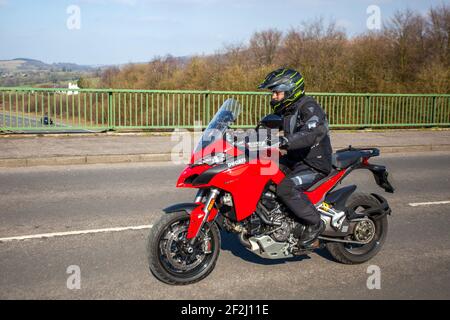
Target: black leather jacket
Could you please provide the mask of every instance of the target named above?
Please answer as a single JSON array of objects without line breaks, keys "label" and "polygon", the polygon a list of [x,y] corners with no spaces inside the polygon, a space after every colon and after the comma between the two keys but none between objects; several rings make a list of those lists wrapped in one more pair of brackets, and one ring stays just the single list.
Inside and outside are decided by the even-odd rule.
[{"label": "black leather jacket", "polygon": [[280,114],[283,119],[283,126],[284,136],[288,139],[287,150],[287,157],[289,161],[295,163],[302,162],[311,167],[327,175],[332,171],[332,151],[326,114],[319,104],[311,97],[307,96],[303,96],[300,100],[284,110]]}]

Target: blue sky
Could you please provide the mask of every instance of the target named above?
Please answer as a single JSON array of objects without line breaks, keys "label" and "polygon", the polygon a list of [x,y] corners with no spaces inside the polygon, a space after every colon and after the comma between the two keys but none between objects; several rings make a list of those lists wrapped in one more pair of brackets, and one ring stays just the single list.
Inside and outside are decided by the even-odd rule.
[{"label": "blue sky", "polygon": [[[115,64],[150,61],[153,57],[169,54],[176,56],[213,53],[228,44],[246,43],[254,32],[270,28],[276,28],[283,31],[299,27],[303,21],[311,21],[318,17],[335,20],[340,26],[344,27],[349,35],[366,32],[367,8],[370,4],[380,6],[382,21],[388,20],[396,10],[408,8],[425,14],[430,7],[449,2],[448,0],[345,0],[338,1],[322,0],[274,0],[270,1],[262,0],[12,0],[0,0],[0,59],[10,59],[20,57],[37,59],[48,63],[57,62],[72,62],[80,64]],[[71,4],[80,8],[80,29],[67,29],[67,21],[71,15],[66,11]]]}]

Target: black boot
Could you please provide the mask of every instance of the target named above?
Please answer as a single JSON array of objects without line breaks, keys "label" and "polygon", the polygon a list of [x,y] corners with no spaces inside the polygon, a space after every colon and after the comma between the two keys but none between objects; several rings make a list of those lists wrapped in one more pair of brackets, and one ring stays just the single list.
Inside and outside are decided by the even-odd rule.
[{"label": "black boot", "polygon": [[321,218],[319,223],[315,225],[311,225],[307,226],[299,239],[298,243],[300,247],[302,247],[305,249],[314,249],[317,247],[315,244],[317,237],[324,231],[326,226],[325,225]]}]

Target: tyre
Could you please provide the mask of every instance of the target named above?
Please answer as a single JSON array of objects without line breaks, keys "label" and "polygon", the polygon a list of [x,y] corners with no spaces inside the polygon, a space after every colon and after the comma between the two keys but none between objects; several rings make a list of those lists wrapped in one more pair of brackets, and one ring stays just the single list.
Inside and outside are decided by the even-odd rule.
[{"label": "tyre", "polygon": [[184,211],[166,214],[151,228],[148,239],[147,248],[147,252],[150,271],[156,278],[165,283],[173,285],[185,285],[197,282],[201,280],[210,274],[214,268],[220,252],[220,233],[217,224],[213,223],[203,227],[198,236],[194,245],[190,247],[186,238],[190,215]]},{"label": "tyre", "polygon": [[[349,244],[334,242],[327,243],[326,247],[335,260],[344,264],[358,264],[366,262],[375,256],[380,250],[385,241],[388,230],[388,224],[387,215],[382,216],[370,216],[367,218],[371,221],[362,221],[360,229],[367,233],[360,233],[364,236],[367,236],[367,240],[372,239],[366,244]],[[347,200],[346,207],[352,209],[357,213],[365,209],[377,207],[379,203],[377,199],[371,195],[362,193],[355,193]],[[348,240],[359,240],[354,238],[355,232]]]}]

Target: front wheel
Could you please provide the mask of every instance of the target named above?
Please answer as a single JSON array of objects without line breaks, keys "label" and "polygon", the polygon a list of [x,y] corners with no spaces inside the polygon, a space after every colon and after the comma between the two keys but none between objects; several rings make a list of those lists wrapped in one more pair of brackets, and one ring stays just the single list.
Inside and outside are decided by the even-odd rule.
[{"label": "front wheel", "polygon": [[[354,234],[347,240],[357,240],[370,241],[366,244],[347,244],[335,242],[331,242],[326,245],[327,249],[333,257],[339,262],[346,264],[358,264],[366,262],[375,256],[380,250],[386,238],[388,230],[388,224],[387,215],[382,216],[374,216],[368,217],[368,220],[359,222],[355,228]],[[352,195],[346,203],[346,207],[353,209],[357,213],[363,210],[377,207],[379,204],[377,199],[371,195],[362,193],[357,193]]]},{"label": "front wheel", "polygon": [[214,268],[220,252],[220,233],[217,225],[213,223],[206,225],[200,230],[194,245],[190,246],[186,238],[190,215],[184,211],[166,214],[151,228],[148,239],[147,250],[149,266],[150,270],[154,276],[164,283],[175,285],[184,285],[194,283],[201,280],[211,273]]}]

